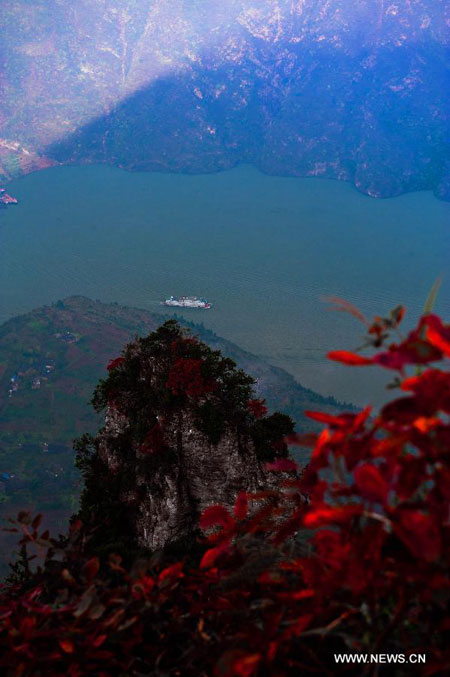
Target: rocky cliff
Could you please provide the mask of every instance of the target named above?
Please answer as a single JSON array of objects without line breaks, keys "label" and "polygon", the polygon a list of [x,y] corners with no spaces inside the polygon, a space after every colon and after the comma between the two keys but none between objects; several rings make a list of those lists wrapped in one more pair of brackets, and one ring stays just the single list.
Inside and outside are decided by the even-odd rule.
[{"label": "rocky cliff", "polygon": [[[104,422],[105,412],[96,413],[89,404],[96,384],[104,377],[107,362],[138,336],[146,336],[166,321],[168,316],[115,304],[106,304],[83,297],[71,297],[52,305],[38,308],[22,316],[10,319],[0,327],[0,473],[11,477],[5,482],[0,479],[0,525],[7,525],[7,518],[26,507],[45,515],[45,524],[52,533],[64,533],[70,516],[78,504],[79,490],[79,474],[73,466],[72,440],[84,433],[95,433]],[[293,417],[302,433],[315,430],[315,422],[304,415],[305,410],[319,410],[334,414],[353,408],[330,398],[326,398],[300,385],[286,372],[269,364],[201,326],[183,321],[195,335],[212,349],[231,359],[255,379],[255,398],[265,399],[270,413],[279,410]],[[0,529],[0,577],[5,571],[14,537]],[[309,457],[309,450],[299,451],[297,458],[302,465]]]},{"label": "rocky cliff", "polygon": [[99,410],[106,408],[105,425],[95,439],[84,438],[79,444],[78,463],[84,473],[85,485],[80,516],[85,523],[103,524],[94,537],[96,547],[109,548],[120,546],[156,549],[193,538],[202,510],[218,503],[232,508],[240,490],[255,491],[273,486],[273,477],[266,469],[266,463],[288,455],[282,438],[293,430],[293,421],[287,416],[276,413],[268,417],[263,402],[252,398],[252,379],[238,369],[232,361],[193,338],[174,321],[169,321],[156,331],[128,345],[122,356],[111,362],[108,379],[99,384],[94,397],[94,405]]},{"label": "rocky cliff", "polygon": [[321,176],[352,181],[361,191],[379,197],[395,195],[405,191],[432,188],[439,197],[450,199],[449,92],[450,5],[444,0],[250,0],[204,1],[164,0],[80,0],[75,3],[56,1],[5,0],[0,11],[0,176],[7,178],[56,163],[106,162],[130,169],[191,172],[216,171],[249,161],[267,173],[304,176]]}]

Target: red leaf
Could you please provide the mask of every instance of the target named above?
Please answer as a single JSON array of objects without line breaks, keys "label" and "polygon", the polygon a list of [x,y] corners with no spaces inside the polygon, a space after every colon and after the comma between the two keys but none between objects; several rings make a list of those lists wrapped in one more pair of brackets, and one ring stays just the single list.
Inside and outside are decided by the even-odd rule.
[{"label": "red leaf", "polygon": [[121,357],[119,357],[110,361],[107,366],[107,371],[111,371],[119,366],[125,362],[125,358]]},{"label": "red leaf", "polygon": [[228,545],[219,545],[219,546],[209,549],[205,552],[201,560],[200,564],[200,568],[209,568],[215,565],[218,558],[223,554],[228,551],[229,547]]},{"label": "red leaf", "polygon": [[149,595],[152,591],[154,587],[155,583],[153,578],[146,575],[142,575],[134,584],[132,589],[134,594],[138,597],[142,595],[144,596]]},{"label": "red leaf", "polygon": [[267,533],[268,529],[267,526],[267,522],[270,522],[274,511],[274,507],[271,503],[267,503],[254,513],[249,521],[247,525],[247,533],[255,533],[262,530]]},{"label": "red leaf", "polygon": [[92,642],[92,645],[97,648],[103,644],[107,637],[107,635],[105,634],[100,634],[102,635],[98,635]]},{"label": "red leaf", "polygon": [[85,563],[82,569],[82,572],[88,582],[92,581],[99,571],[100,565],[98,557],[92,557],[89,561]]},{"label": "red leaf", "polygon": [[361,366],[370,365],[374,364],[374,360],[348,351],[332,351],[327,354],[328,359],[342,363],[349,366]]},{"label": "red leaf", "polygon": [[372,359],[375,363],[385,368],[401,371],[406,365],[419,364],[427,364],[433,361],[439,360],[443,357],[440,350],[427,341],[417,338],[412,333],[404,342],[398,345],[392,345],[389,350],[378,354]]},{"label": "red leaf", "polygon": [[359,515],[363,512],[362,506],[357,506],[353,505],[333,507],[325,504],[323,506],[312,510],[305,516],[303,522],[305,527],[312,528],[318,528],[318,527],[330,524],[342,524],[352,519],[354,516]]},{"label": "red leaf", "polygon": [[248,654],[237,660],[234,664],[234,674],[235,674],[241,677],[249,677],[253,674],[255,674],[258,664],[260,661],[260,654]]},{"label": "red leaf", "polygon": [[259,419],[263,417],[267,414],[267,408],[265,405],[263,400],[254,399],[247,402],[247,408],[255,417]]},{"label": "red leaf", "polygon": [[312,454],[311,460],[314,465],[315,470],[319,467],[324,467],[327,465],[329,452],[328,444],[332,436],[331,431],[326,427],[320,434],[318,438],[317,442]]},{"label": "red leaf", "polygon": [[37,529],[40,525],[42,521],[43,517],[43,515],[42,514],[38,514],[33,520],[31,526],[33,529]]},{"label": "red leaf", "polygon": [[279,458],[273,462],[264,464],[267,471],[284,472],[291,472],[296,471],[298,467],[296,462],[290,459],[284,458]]},{"label": "red leaf", "polygon": [[234,506],[234,515],[237,520],[242,520],[246,518],[248,511],[248,500],[246,492],[240,492],[237,497]]},{"label": "red leaf", "polygon": [[367,499],[372,502],[385,503],[389,492],[389,486],[377,467],[371,464],[367,463],[357,467],[354,471],[354,475],[355,483],[362,497]]},{"label": "red leaf", "polygon": [[230,529],[234,527],[235,523],[233,519],[225,507],[218,505],[207,508],[200,517],[199,525],[201,529],[207,529],[216,526],[221,526],[226,529]]},{"label": "red leaf", "polygon": [[356,429],[363,425],[368,419],[369,418],[372,411],[372,407],[370,406],[366,406],[365,408],[356,415],[354,419],[353,426]]},{"label": "red leaf", "polygon": [[279,593],[278,598],[282,600],[287,600],[297,601],[313,597],[315,595],[315,591],[311,589],[304,589],[304,590],[288,592],[286,593]]},{"label": "red leaf", "polygon": [[305,511],[305,506],[301,506],[300,508],[297,508],[289,518],[281,524],[280,528],[277,531],[273,539],[274,543],[278,544],[286,540],[298,532],[301,527],[303,522],[303,518]]},{"label": "red leaf", "polygon": [[256,673],[258,665],[261,659],[261,654],[251,654],[239,649],[227,650],[221,657],[214,672],[215,677],[250,677]]},{"label": "red leaf", "polygon": [[307,417],[330,426],[341,427],[348,424],[349,420],[349,415],[347,414],[338,415],[338,416],[330,414],[323,412],[306,410],[304,413]]},{"label": "red leaf", "polygon": [[216,389],[216,384],[211,380],[206,380],[203,376],[203,368],[204,362],[202,359],[186,358],[180,357],[173,365],[169,373],[166,384],[166,388],[176,395],[180,395],[185,394],[190,397],[197,398]]},{"label": "red leaf", "polygon": [[109,562],[108,561],[110,568],[114,571],[125,572],[125,569],[121,566],[122,558],[121,556],[114,553],[111,553],[108,558]]},{"label": "red leaf", "polygon": [[280,585],[285,583],[285,577],[281,576],[279,572],[270,571],[266,571],[258,576],[258,582],[264,585]]},{"label": "red leaf", "polygon": [[[346,429],[352,432],[363,426],[370,415],[371,411],[371,407],[369,406],[357,414],[349,413],[342,413],[338,415],[329,414],[325,412],[305,411],[304,414],[310,418],[334,428]],[[316,441],[320,441],[318,437]]]},{"label": "red leaf", "polygon": [[406,312],[406,308],[402,306],[399,306],[392,311],[391,310],[392,319],[396,327],[397,326],[402,322]]},{"label": "red leaf", "polygon": [[448,357],[450,357],[450,339],[444,337],[444,335],[435,329],[429,327],[426,335],[428,340],[431,344],[437,348]]},{"label": "red leaf", "polygon": [[107,620],[103,621],[103,625],[105,628],[110,627],[114,628],[117,627],[117,626],[124,615],[126,613],[124,608],[120,608],[114,612]]},{"label": "red leaf", "polygon": [[73,653],[75,649],[73,642],[71,640],[65,639],[67,640],[59,640],[59,644],[62,650],[66,653]]},{"label": "red leaf", "polygon": [[161,571],[158,577],[158,581],[161,582],[169,578],[180,578],[184,576],[182,572],[183,564],[182,562],[178,562],[168,567]]},{"label": "red leaf", "polygon": [[430,515],[419,510],[407,509],[403,509],[398,511],[394,525],[394,530],[402,541],[415,556],[430,562],[435,560],[440,556],[442,549],[442,540],[439,527],[435,519]]},{"label": "red leaf", "polygon": [[299,636],[310,624],[314,618],[314,614],[307,614],[296,619],[294,623],[288,628],[287,633],[289,635]]},{"label": "red leaf", "polygon": [[77,519],[70,523],[70,532],[73,532],[71,533],[78,531],[82,528],[82,524],[81,520]]}]

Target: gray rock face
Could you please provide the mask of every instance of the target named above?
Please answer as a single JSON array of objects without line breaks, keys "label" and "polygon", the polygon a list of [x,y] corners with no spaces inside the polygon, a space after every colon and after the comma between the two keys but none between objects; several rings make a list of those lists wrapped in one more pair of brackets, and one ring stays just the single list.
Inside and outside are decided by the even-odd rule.
[{"label": "gray rock face", "polygon": [[[170,455],[172,460],[170,466],[145,462],[145,455],[137,451],[135,468],[126,467],[127,474],[133,470],[135,486],[124,484],[117,497],[124,510],[130,509],[133,513],[136,541],[138,545],[154,550],[185,537],[195,530],[201,513],[211,505],[221,504],[232,510],[236,497],[241,490],[252,491],[272,486],[273,480],[257,456],[254,444],[249,435],[241,435],[237,429],[226,429],[218,444],[212,444],[205,434],[195,429],[195,417],[193,411],[183,411],[164,421],[164,443],[168,448],[161,452]],[[117,476],[124,471],[124,461],[114,448],[118,440],[126,434],[129,424],[125,417],[108,409],[99,447],[99,454],[109,472]]]}]

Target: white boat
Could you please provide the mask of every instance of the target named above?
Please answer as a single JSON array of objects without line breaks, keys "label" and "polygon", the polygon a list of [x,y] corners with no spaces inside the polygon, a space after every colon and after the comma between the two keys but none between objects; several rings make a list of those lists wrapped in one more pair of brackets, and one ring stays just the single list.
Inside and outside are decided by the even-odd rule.
[{"label": "white boat", "polygon": [[199,309],[209,309],[213,306],[206,299],[194,296],[171,296],[161,303],[164,305],[170,307],[194,308]]}]

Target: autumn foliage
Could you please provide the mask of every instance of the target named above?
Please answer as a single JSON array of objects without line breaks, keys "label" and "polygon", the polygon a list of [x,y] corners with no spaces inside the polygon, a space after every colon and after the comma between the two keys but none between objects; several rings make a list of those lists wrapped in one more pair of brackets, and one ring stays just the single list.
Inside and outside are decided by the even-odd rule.
[{"label": "autumn foliage", "polygon": [[[22,514],[16,527],[23,532],[23,542],[47,551],[45,566],[4,589],[1,601],[0,665],[11,674],[88,675],[130,674],[244,676],[260,675],[377,674],[376,665],[361,667],[335,664],[335,653],[426,653],[427,659],[419,674],[447,674],[450,669],[450,419],[450,326],[431,313],[421,318],[416,328],[403,337],[399,332],[404,310],[396,309],[391,315],[368,324],[367,355],[340,351],[329,354],[333,360],[367,369],[380,366],[392,372],[401,395],[379,410],[336,415],[308,412],[311,417],[325,426],[319,435],[290,435],[289,443],[312,448],[310,464],[299,475],[292,460],[280,458],[268,464],[269,471],[282,474],[282,489],[237,495],[234,511],[213,505],[203,513],[200,524],[204,536],[199,552],[167,562],[158,555],[139,561],[129,570],[116,555],[103,561],[83,556],[83,526],[75,522],[67,541],[58,542],[39,532],[39,521]],[[176,368],[169,379],[174,388],[200,382],[200,370],[192,363],[186,371]],[[394,674],[416,674],[412,665],[397,666]],[[258,403],[248,403],[255,417],[262,411]]]}]

